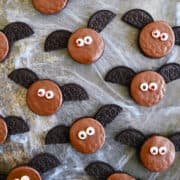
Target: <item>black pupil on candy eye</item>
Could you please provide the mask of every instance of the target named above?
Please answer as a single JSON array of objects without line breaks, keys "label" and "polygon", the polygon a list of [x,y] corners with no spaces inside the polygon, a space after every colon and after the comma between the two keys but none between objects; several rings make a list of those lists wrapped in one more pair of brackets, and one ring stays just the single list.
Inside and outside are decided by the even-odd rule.
[{"label": "black pupil on candy eye", "polygon": [[156,150],[153,150],[154,153],[156,153]]},{"label": "black pupil on candy eye", "polygon": [[92,133],[92,130],[89,130],[89,133]]},{"label": "black pupil on candy eye", "polygon": [[81,41],[79,39],[78,44],[81,44]]},{"label": "black pupil on candy eye", "polygon": [[88,42],[91,40],[88,38],[85,40]]},{"label": "black pupil on candy eye", "polygon": [[144,84],[143,89],[146,89],[146,86]]},{"label": "black pupil on candy eye", "polygon": [[81,135],[82,139],[84,136],[82,133]]}]

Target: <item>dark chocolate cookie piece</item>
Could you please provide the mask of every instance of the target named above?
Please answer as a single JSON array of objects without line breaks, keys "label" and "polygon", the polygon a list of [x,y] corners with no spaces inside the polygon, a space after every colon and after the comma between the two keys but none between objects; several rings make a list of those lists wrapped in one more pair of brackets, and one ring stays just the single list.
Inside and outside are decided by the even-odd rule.
[{"label": "dark chocolate cookie piece", "polygon": [[5,118],[4,119],[7,125],[8,130],[8,134],[10,135],[24,133],[29,131],[30,129],[28,125],[21,117],[13,116],[9,116]]},{"label": "dark chocolate cookie piece", "polygon": [[48,153],[43,153],[41,154],[40,154],[34,157],[34,158],[27,164],[31,167],[35,169],[40,173],[42,174],[43,173],[60,165],[61,164],[59,160],[54,156]]},{"label": "dark chocolate cookie piece", "polygon": [[127,67],[123,66],[119,66],[114,68],[108,72],[105,78],[105,81],[109,81],[108,82],[120,84],[126,86],[130,86],[130,84],[133,78],[136,74],[133,70]]},{"label": "dark chocolate cookie piece", "polygon": [[50,130],[47,135],[45,140],[45,144],[58,144],[65,143],[69,142],[69,127],[68,127],[61,125],[59,126],[58,126]]},{"label": "dark chocolate cookie piece", "polygon": [[106,105],[100,108],[96,114],[95,117],[95,119],[99,121],[104,127],[108,124],[115,119],[115,118],[122,110],[123,109],[119,106],[114,104],[109,104],[107,105]]},{"label": "dark chocolate cookie piece", "polygon": [[20,85],[26,88],[28,88],[35,82],[39,80],[38,76],[32,71],[28,69],[22,68],[20,69],[18,69],[11,72],[8,77],[15,82]]},{"label": "dark chocolate cookie piece", "polygon": [[58,30],[53,32],[47,37],[47,38],[45,42],[45,47],[44,47],[46,52],[59,49],[62,48],[66,48],[68,43],[69,37],[70,37],[72,33],[66,30]]},{"label": "dark chocolate cookie piece", "polygon": [[142,28],[146,25],[154,21],[151,15],[147,12],[141,9],[133,9],[131,10],[126,13],[125,14],[122,18],[123,21],[131,25],[136,27],[137,28],[141,29]]},{"label": "dark chocolate cookie piece", "polygon": [[63,100],[66,101],[80,101],[89,99],[89,97],[85,89],[79,85],[74,83],[69,83],[71,84],[67,84],[61,87],[60,88],[62,92],[63,96]]},{"label": "dark chocolate cookie piece", "polygon": [[169,137],[169,138],[173,143],[175,147],[176,151],[180,151],[180,132],[178,132],[174,134]]},{"label": "dark chocolate cookie piece", "polygon": [[107,10],[101,10],[97,12],[91,16],[88,22],[88,26],[86,27],[96,30],[97,32],[101,32],[107,25],[108,24],[109,24],[116,15],[111,11]]},{"label": "dark chocolate cookie piece", "polygon": [[135,129],[127,129],[123,131],[116,135],[115,140],[123,144],[125,144],[136,148],[140,148],[140,147],[143,143],[145,141],[145,137],[144,134],[139,131]]},{"label": "dark chocolate cookie piece", "polygon": [[94,162],[88,165],[85,169],[86,173],[90,176],[94,177],[99,180],[106,180],[107,178],[108,177],[115,172],[114,168],[112,167],[108,164],[103,162],[97,161],[98,162]]},{"label": "dark chocolate cookie piece", "polygon": [[9,41],[9,43],[11,46],[13,42],[14,44],[14,42],[19,40],[30,36],[34,33],[31,27],[25,23],[21,22],[13,22],[15,23],[11,23],[6,26],[3,30],[3,31],[6,35]]},{"label": "dark chocolate cookie piece", "polygon": [[173,29],[175,36],[175,43],[176,45],[180,45],[180,26],[177,26],[173,27]]},{"label": "dark chocolate cookie piece", "polygon": [[180,78],[180,65],[176,63],[168,63],[170,64],[166,64],[161,67],[158,71],[164,78],[166,82],[167,83],[168,83],[172,81]]}]

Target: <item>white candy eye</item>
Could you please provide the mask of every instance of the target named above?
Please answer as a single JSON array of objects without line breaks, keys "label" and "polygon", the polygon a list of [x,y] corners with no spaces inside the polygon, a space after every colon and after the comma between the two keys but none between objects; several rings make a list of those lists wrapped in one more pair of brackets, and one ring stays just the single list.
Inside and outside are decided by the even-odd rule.
[{"label": "white candy eye", "polygon": [[150,153],[153,155],[157,155],[158,153],[158,148],[154,146],[155,147],[151,147],[150,149]]},{"label": "white candy eye", "polygon": [[39,89],[37,93],[38,96],[40,97],[44,97],[45,95],[45,89]]},{"label": "white candy eye", "polygon": [[46,99],[53,99],[54,97],[54,95],[53,91],[47,91],[45,97],[46,95]]},{"label": "white candy eye", "polygon": [[92,44],[93,40],[91,36],[87,36],[84,38],[84,42],[87,46],[88,45]]},{"label": "white candy eye", "polygon": [[80,131],[78,134],[79,139],[84,140],[87,138],[87,135],[85,131]]},{"label": "white candy eye", "polygon": [[159,30],[154,30],[152,33],[152,37],[157,39],[158,38],[159,38],[161,34]]},{"label": "white candy eye", "polygon": [[79,47],[83,47],[84,45],[84,40],[80,38],[79,37],[76,41],[76,45]]},{"label": "white candy eye", "polygon": [[160,36],[161,41],[167,41],[169,36],[168,37],[168,33],[162,33]]},{"label": "white candy eye", "polygon": [[20,180],[30,180],[29,176],[22,176]]},{"label": "white candy eye", "polygon": [[91,136],[95,134],[95,129],[92,127],[88,127],[86,131],[87,135]]},{"label": "white candy eye", "polygon": [[140,85],[140,89],[145,92],[146,91],[148,91],[149,85],[148,87],[148,83],[143,83]]},{"label": "white candy eye", "polygon": [[164,155],[168,152],[167,151],[166,147],[160,147],[159,149],[159,153],[160,155]]},{"label": "white candy eye", "polygon": [[152,82],[152,83],[149,84],[149,90],[151,91],[155,91],[159,88],[158,87],[157,83]]}]

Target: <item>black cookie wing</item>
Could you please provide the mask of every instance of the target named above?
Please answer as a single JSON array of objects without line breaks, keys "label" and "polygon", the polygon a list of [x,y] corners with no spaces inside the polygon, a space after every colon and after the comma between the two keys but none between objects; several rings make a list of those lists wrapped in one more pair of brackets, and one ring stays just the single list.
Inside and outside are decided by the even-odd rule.
[{"label": "black cookie wing", "polygon": [[144,10],[140,9],[133,9],[131,10],[130,10],[123,15],[122,20],[127,23],[139,29],[143,28],[146,25],[154,21],[152,17],[149,13]]},{"label": "black cookie wing", "polygon": [[98,11],[91,16],[88,22],[88,26],[86,27],[96,30],[97,32],[101,32],[113,19],[116,15],[116,14],[111,11],[107,10],[102,10]]},{"label": "black cookie wing", "polygon": [[96,118],[104,127],[115,119],[122,110],[123,109],[119,106],[114,104],[107,104],[109,105],[105,105],[99,109],[95,116],[95,120]]},{"label": "black cookie wing", "polygon": [[32,71],[26,68],[20,68],[22,69],[17,69],[11,72],[8,76],[11,80],[20,85],[26,88],[28,88],[35,82],[39,80],[38,76]]},{"label": "black cookie wing", "polygon": [[47,40],[46,38],[44,49],[46,52],[55,50],[63,48],[67,48],[68,41],[72,33],[66,30],[59,30],[52,32],[49,36],[48,34]]}]

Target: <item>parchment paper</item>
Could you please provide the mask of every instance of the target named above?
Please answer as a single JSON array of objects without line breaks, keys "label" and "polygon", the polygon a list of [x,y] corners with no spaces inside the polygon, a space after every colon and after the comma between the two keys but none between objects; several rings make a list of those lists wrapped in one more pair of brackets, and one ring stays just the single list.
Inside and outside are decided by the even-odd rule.
[{"label": "parchment paper", "polygon": [[[120,17],[128,10],[134,8],[141,8],[150,12],[156,20],[164,20],[168,22],[172,25],[180,25],[180,1],[176,0],[79,0],[71,0],[63,12],[49,16],[42,15],[33,8],[30,0],[0,0],[0,27],[1,29],[10,22],[17,21],[24,21],[34,28],[35,34],[31,37],[15,43],[9,57],[5,62],[0,64],[0,112],[3,116],[12,115],[22,116],[27,121],[31,128],[30,132],[25,134],[12,136],[4,145],[0,147],[0,171],[7,172],[15,166],[26,162],[39,152],[49,152],[54,154],[63,164],[59,167],[50,171],[43,175],[44,180],[81,180],[92,179],[85,174],[84,167],[93,161],[99,160],[107,162],[117,169],[128,172],[134,176],[149,180],[180,180],[180,153],[176,153],[176,159],[172,167],[164,173],[151,173],[142,166],[139,160],[135,149],[114,141],[114,137],[116,133],[127,127],[133,127],[138,129],[146,134],[153,133],[159,133],[167,135],[180,130],[180,81],[178,80],[167,85],[167,91],[166,96],[160,104],[151,108],[146,108],[136,105],[130,97],[127,88],[118,85],[114,85],[107,83],[103,80],[107,72],[112,68],[119,65],[125,65],[131,67],[137,72],[146,69],[155,69],[167,62],[180,62],[180,47],[176,46],[170,55],[160,60],[152,60],[143,56],[138,49],[136,39],[137,41],[138,30],[122,22]],[[118,14],[113,22],[107,26],[101,34],[105,41],[106,47],[103,57],[95,64],[91,65],[81,65],[73,61],[67,53],[67,49],[55,51],[50,53],[45,53],[43,49],[46,36],[53,31],[59,29],[66,29],[73,31],[81,27],[85,27],[90,16],[96,11],[102,9],[108,9]],[[25,102],[26,90],[9,80],[7,76],[13,69],[24,67],[32,69],[42,78],[48,78],[56,81],[62,84],[72,82],[78,83],[85,87],[90,96],[89,101],[64,103],[61,109],[54,115],[50,117],[41,117],[34,114],[29,110]],[[106,142],[102,149],[96,153],[91,155],[83,155],[75,151],[70,144],[44,146],[44,138],[47,132],[56,125],[65,124],[70,126],[75,119],[82,116],[93,116],[99,107],[108,103],[114,103],[120,105],[123,109],[123,113],[116,118],[116,120],[106,127]]]}]

